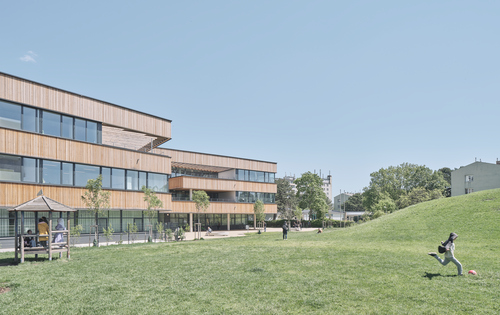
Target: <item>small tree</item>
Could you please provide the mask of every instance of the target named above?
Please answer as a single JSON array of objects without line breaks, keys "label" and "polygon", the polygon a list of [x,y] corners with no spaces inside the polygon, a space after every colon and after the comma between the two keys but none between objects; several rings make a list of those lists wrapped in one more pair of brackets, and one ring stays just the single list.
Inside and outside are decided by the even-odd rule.
[{"label": "small tree", "polygon": [[152,235],[152,222],[153,218],[157,215],[157,210],[155,209],[163,207],[163,202],[157,197],[155,192],[143,185],[141,189],[144,193],[144,200],[147,204],[147,209],[145,213],[149,220],[150,227],[149,234],[149,241],[151,241]]},{"label": "small tree", "polygon": [[173,231],[170,229],[166,229],[165,232],[166,237],[167,241],[168,242],[171,238],[172,240],[173,235]]},{"label": "small tree", "polygon": [[83,229],[82,225],[77,225],[75,226],[70,228],[70,233],[72,246],[74,247],[78,241],[80,237],[81,233]]},{"label": "small tree", "polygon": [[264,222],[265,218],[265,215],[264,210],[265,212],[264,204],[261,200],[257,200],[254,205],[254,209],[255,219],[256,222]]},{"label": "small tree", "polygon": [[106,238],[107,242],[107,245],[109,245],[109,241],[112,240],[113,235],[114,231],[111,224],[110,224],[107,229],[105,228],[103,228],[103,233]]},{"label": "small tree", "polygon": [[161,241],[163,233],[164,231],[164,227],[162,222],[157,222],[156,227],[157,233],[159,234],[160,238]]},{"label": "small tree", "polygon": [[110,208],[110,192],[106,192],[102,190],[102,175],[100,175],[95,179],[89,179],[85,187],[87,190],[82,197],[82,200],[90,212],[94,214],[95,216],[96,233],[97,245],[99,245],[98,219],[99,214],[106,210]]},{"label": "small tree", "polygon": [[138,229],[138,228],[135,222],[132,224],[133,223],[128,223],[126,232],[128,233],[128,240],[130,245],[130,234],[132,234],[132,241],[136,240],[135,239],[135,233],[137,233]]},{"label": "small tree", "polygon": [[210,206],[209,197],[205,191],[200,190],[198,191],[193,191],[192,198],[192,199],[195,203],[196,208],[198,215],[198,223],[200,223],[200,213],[201,211],[205,212],[208,208]]}]

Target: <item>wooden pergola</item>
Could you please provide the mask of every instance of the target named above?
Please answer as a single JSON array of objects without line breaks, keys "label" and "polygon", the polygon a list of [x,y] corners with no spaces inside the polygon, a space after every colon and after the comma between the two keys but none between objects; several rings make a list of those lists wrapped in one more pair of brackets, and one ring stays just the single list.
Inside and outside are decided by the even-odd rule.
[{"label": "wooden pergola", "polygon": [[[24,262],[25,254],[35,254],[36,259],[39,254],[48,254],[49,260],[52,260],[53,253],[59,253],[61,258],[63,252],[67,252],[67,258],[70,259],[70,235],[69,231],[70,223],[70,217],[68,213],[78,211],[45,196],[41,195],[34,199],[17,206],[9,210],[15,212],[15,262],[19,261],[18,257],[20,253],[21,264]],[[24,234],[24,212],[49,212],[49,234],[40,235],[37,230],[37,234]],[[54,211],[58,213],[60,218],[65,211],[67,214],[67,221],[66,230],[52,230],[52,220]],[[34,237],[38,240],[39,236],[48,236],[48,247],[43,247],[39,246],[35,247],[24,247],[24,237]],[[52,243],[52,237],[54,233],[61,233],[67,236],[67,241],[60,243]],[[19,234],[18,228],[19,212],[20,214],[21,223],[20,226],[21,230]],[[35,226],[38,224],[35,221]]]}]

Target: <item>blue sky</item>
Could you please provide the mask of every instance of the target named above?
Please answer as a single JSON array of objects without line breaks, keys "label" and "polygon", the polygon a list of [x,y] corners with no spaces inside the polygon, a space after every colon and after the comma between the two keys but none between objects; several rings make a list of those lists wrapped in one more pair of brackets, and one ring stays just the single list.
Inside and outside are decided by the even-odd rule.
[{"label": "blue sky", "polygon": [[278,176],[315,171],[333,175],[333,191],[360,191],[369,184],[370,172],[407,162],[427,166],[434,170],[444,167],[456,168],[474,162],[475,158],[494,163],[500,156],[498,141],[500,59],[500,1],[113,1],[2,1],[1,9],[0,71],[172,120],[172,139],[164,147],[278,162]]}]

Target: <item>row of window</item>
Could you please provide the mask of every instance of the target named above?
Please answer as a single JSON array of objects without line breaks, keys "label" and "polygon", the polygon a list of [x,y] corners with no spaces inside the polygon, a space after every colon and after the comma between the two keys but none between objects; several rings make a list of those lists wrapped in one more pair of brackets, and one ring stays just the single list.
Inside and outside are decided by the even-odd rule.
[{"label": "row of window", "polygon": [[258,182],[273,183],[275,182],[275,173],[256,171],[238,169],[237,168],[236,173],[237,180],[248,181]]},{"label": "row of window", "polygon": [[102,174],[102,184],[103,188],[139,191],[143,185],[157,192],[168,192],[168,175],[146,172],[73,163],[64,162],[7,155],[0,155],[0,181],[37,183],[57,185],[64,185],[80,187],[85,187],[89,179],[95,179]]},{"label": "row of window", "polygon": [[236,198],[237,202],[248,203],[254,203],[258,200],[260,200],[264,203],[275,203],[275,194],[273,193],[250,192],[236,192]]},{"label": "row of window", "polygon": [[[270,183],[275,183],[275,173],[237,169],[236,168],[234,179],[242,181],[248,181]],[[176,167],[172,167],[172,177],[185,176],[189,176],[209,178],[220,178],[218,173],[206,171],[189,169]],[[222,178],[231,179],[223,176]]]},{"label": "row of window", "polygon": [[71,139],[100,144],[102,143],[102,123],[64,115],[48,111],[6,102],[0,100],[0,127],[3,127],[28,131],[49,135]]},{"label": "row of window", "polygon": [[198,177],[211,178],[218,178],[218,173],[198,170],[189,169],[176,167],[172,167],[171,172],[172,172],[171,177],[188,176]]}]

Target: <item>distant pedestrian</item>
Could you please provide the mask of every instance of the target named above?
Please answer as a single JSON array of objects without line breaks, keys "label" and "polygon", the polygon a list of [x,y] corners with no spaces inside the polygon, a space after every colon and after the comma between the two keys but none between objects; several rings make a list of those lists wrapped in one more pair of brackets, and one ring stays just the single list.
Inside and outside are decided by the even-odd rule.
[{"label": "distant pedestrian", "polygon": [[450,235],[447,241],[443,242],[441,242],[442,246],[439,246],[439,251],[440,253],[444,252],[444,256],[445,258],[444,260],[439,257],[435,252],[429,252],[428,255],[432,256],[438,260],[443,266],[447,265],[450,261],[454,263],[457,267],[458,275],[462,277],[462,266],[461,264],[454,256],[455,245],[454,242],[458,236],[456,233],[450,233]]},{"label": "distant pedestrian", "polygon": [[283,231],[283,240],[287,240],[287,236],[288,228],[287,223],[285,222],[282,227]]}]

